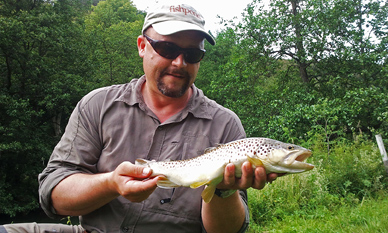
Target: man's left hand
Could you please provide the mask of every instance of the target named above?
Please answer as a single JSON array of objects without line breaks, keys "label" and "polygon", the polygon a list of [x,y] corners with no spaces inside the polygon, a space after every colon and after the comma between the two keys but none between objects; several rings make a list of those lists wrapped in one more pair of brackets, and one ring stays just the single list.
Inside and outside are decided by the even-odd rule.
[{"label": "man's left hand", "polygon": [[264,189],[266,182],[273,182],[280,174],[272,173],[266,174],[265,168],[260,166],[253,169],[251,163],[245,162],[242,166],[242,173],[241,178],[235,177],[235,165],[231,163],[225,167],[224,178],[222,182],[216,187],[219,189],[247,189],[251,187],[255,189]]}]

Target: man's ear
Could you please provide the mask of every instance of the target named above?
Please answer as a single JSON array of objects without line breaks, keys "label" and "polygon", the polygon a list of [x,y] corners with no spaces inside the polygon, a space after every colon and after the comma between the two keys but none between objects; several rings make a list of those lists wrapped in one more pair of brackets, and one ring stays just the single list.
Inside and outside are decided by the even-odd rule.
[{"label": "man's ear", "polygon": [[141,36],[138,36],[137,40],[137,44],[139,55],[142,59],[144,56],[145,52],[145,48],[146,44],[144,36],[140,35]]}]

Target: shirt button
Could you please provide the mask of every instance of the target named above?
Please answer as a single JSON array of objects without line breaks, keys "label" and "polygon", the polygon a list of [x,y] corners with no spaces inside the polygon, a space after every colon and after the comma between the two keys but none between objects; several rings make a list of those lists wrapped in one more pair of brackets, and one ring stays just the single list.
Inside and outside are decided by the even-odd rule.
[{"label": "shirt button", "polygon": [[129,230],[129,228],[127,227],[123,227],[122,230],[124,232],[128,232]]}]

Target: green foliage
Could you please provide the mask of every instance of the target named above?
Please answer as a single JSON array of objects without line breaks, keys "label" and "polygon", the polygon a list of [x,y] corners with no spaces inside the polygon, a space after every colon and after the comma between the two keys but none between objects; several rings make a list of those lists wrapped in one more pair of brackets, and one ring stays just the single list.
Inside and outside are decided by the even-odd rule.
[{"label": "green foliage", "polygon": [[[326,83],[337,76],[341,76],[342,89],[346,85],[368,84],[380,84],[379,78],[385,77],[378,63],[386,62],[387,52],[386,36],[387,32],[386,21],[388,14],[385,3],[377,0],[359,1],[338,0],[334,1],[298,0],[292,1],[283,0],[271,1],[268,7],[264,7],[264,3],[259,0],[255,0],[245,9],[243,22],[237,27],[242,39],[249,41],[250,47],[255,53],[266,57],[278,59],[290,59],[289,68],[297,71],[302,82],[310,82],[317,88],[324,89]],[[325,91],[331,91],[329,86]]]},{"label": "green foliage", "polygon": [[0,100],[1,115],[2,119],[0,126],[1,143],[0,144],[0,157],[1,161],[0,166],[0,188],[1,204],[0,213],[7,214],[12,216],[19,212],[27,212],[38,207],[37,196],[37,176],[41,170],[45,160],[44,156],[50,153],[52,139],[45,134],[49,125],[43,123],[42,126],[40,120],[44,112],[38,112],[34,110],[28,100],[16,99],[1,95]]},{"label": "green foliage", "polygon": [[378,148],[374,143],[366,142],[361,138],[357,137],[354,144],[350,146],[346,146],[346,144],[342,143],[335,147],[332,153],[323,164],[327,169],[333,171],[326,175],[330,181],[328,188],[330,192],[340,194],[345,197],[350,193],[361,200],[364,196],[373,196],[384,190],[387,186],[387,180],[386,175]]},{"label": "green foliage", "polygon": [[[243,23],[231,26],[217,35],[217,46],[209,51],[202,65],[197,84],[211,98],[236,112],[242,121],[248,136],[266,136],[288,141],[306,140],[317,133],[322,133],[329,153],[331,141],[341,137],[351,140],[353,132],[362,132],[370,137],[375,133],[386,135],[387,115],[386,92],[388,87],[387,70],[387,17],[387,13],[382,2],[375,1],[363,2],[354,2],[349,6],[346,1],[280,1],[272,1],[268,7],[263,7],[262,1],[254,1],[249,5],[244,13]],[[297,44],[303,41],[303,47]]]},{"label": "green foliage", "polygon": [[88,4],[84,1],[60,0],[55,2],[37,1],[1,1],[0,7],[0,130],[0,214],[15,215],[19,213],[25,213],[38,207],[37,188],[37,176],[43,170],[52,150],[62,133],[67,120],[75,105],[83,95],[96,87],[129,81],[132,77],[139,77],[142,73],[141,61],[137,53],[136,39],[141,30],[144,14],[138,11],[131,2],[119,0],[102,1],[90,11]]},{"label": "green foliage", "polygon": [[93,80],[100,86],[104,86],[121,83],[125,83],[129,81],[133,78],[138,78],[143,74],[141,60],[137,51],[137,38],[141,32],[144,16],[136,9],[131,1],[119,0],[109,0],[99,2],[97,6],[93,7],[91,12],[85,19],[86,28],[85,32],[89,42],[89,56],[94,65],[94,69]]},{"label": "green foliage", "polygon": [[72,1],[59,1],[52,4],[37,1],[31,6],[31,2],[20,2],[13,6],[14,0],[1,5],[2,10],[6,9],[10,10],[0,15],[0,54],[0,153],[0,193],[1,197],[0,212],[12,216],[20,212],[27,212],[38,207],[37,190],[37,175],[42,171],[55,143],[62,132],[61,123],[61,115],[66,119],[76,102],[87,90],[83,88],[86,79],[80,77],[88,75],[89,64],[84,55],[85,48],[82,41],[82,25],[79,19],[81,6],[77,7]]}]

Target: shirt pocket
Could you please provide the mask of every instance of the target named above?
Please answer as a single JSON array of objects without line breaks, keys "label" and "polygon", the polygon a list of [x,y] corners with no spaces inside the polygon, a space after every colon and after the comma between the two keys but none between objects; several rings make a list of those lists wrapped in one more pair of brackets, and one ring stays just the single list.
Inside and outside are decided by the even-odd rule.
[{"label": "shirt pocket", "polygon": [[198,156],[204,153],[205,149],[211,147],[210,141],[208,137],[204,135],[195,135],[189,131],[185,131],[180,138],[176,138],[166,145],[164,152],[161,156],[161,160],[183,160],[190,159],[194,157]]}]

